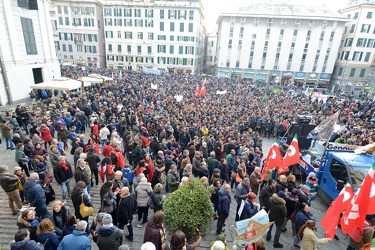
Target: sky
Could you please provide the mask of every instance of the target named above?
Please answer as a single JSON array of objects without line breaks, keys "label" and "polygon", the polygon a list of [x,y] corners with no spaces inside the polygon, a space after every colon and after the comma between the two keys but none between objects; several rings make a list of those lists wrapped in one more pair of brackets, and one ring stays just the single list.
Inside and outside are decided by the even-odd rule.
[{"label": "sky", "polygon": [[[204,12],[206,21],[206,27],[208,32],[215,32],[216,24],[217,18],[220,13],[230,9],[237,5],[246,3],[247,4],[255,4],[260,2],[267,3],[280,3],[280,0],[202,0],[204,8]],[[298,3],[298,5],[304,5],[311,6],[312,4],[315,6],[321,6],[324,4],[331,9],[336,9],[343,8],[347,4],[348,0],[313,0],[315,1],[307,0],[286,0],[282,2],[293,3]]]}]

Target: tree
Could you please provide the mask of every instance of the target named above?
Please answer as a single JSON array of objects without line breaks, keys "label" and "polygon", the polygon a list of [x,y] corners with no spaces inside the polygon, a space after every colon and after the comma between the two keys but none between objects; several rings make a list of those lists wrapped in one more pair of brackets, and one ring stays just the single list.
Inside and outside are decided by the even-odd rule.
[{"label": "tree", "polygon": [[195,179],[180,187],[167,198],[164,203],[165,224],[168,229],[173,232],[179,229],[183,231],[186,235],[188,243],[194,242],[199,238],[199,234],[203,237],[207,236],[210,231],[210,225],[213,219],[214,213],[213,207],[210,198],[212,189],[202,184],[199,179]]}]

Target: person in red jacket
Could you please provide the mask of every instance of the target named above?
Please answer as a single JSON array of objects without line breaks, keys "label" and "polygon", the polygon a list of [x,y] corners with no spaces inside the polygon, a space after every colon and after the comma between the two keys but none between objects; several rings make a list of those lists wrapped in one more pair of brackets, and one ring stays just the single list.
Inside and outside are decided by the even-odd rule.
[{"label": "person in red jacket", "polygon": [[102,151],[102,155],[105,157],[110,157],[111,155],[111,151],[112,153],[113,149],[111,141],[106,141],[106,145],[104,147]]},{"label": "person in red jacket", "polygon": [[50,129],[44,124],[41,125],[41,131],[40,129],[42,139],[44,142],[44,148],[47,148],[47,142],[50,147],[51,145],[52,140],[53,142],[53,137],[52,137]]},{"label": "person in red jacket", "polygon": [[125,167],[125,159],[122,150],[121,151],[120,145],[116,145],[112,151],[111,152],[110,156],[112,163],[115,167],[114,171],[121,170]]}]

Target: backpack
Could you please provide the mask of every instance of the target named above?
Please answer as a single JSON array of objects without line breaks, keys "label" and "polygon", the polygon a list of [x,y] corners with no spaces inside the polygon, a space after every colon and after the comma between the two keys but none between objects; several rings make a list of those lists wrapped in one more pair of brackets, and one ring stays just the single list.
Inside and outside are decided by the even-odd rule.
[{"label": "backpack", "polygon": [[42,90],[41,93],[43,99],[48,98],[48,94],[47,94],[46,90]]},{"label": "backpack", "polygon": [[44,191],[46,199],[46,205],[47,205],[51,202],[55,200],[55,192],[53,188],[50,184],[46,184],[40,183]]},{"label": "backpack", "polygon": [[149,196],[147,203],[147,205],[150,207],[148,208],[155,209],[154,203],[153,202],[151,194],[152,196],[152,191],[151,193],[147,192]]}]

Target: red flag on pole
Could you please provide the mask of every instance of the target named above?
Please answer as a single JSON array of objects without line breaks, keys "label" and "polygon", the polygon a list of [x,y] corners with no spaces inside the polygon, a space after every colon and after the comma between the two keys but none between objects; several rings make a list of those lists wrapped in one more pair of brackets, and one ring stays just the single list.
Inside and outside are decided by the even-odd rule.
[{"label": "red flag on pole", "polygon": [[348,209],[344,213],[341,219],[341,228],[343,233],[348,234],[352,230],[357,228],[362,228],[367,214],[375,214],[375,181],[374,177],[375,171],[375,162],[370,169],[364,180],[349,204]]},{"label": "red flag on pole", "polygon": [[270,169],[277,167],[282,166],[282,158],[277,140],[275,138],[274,142],[269,151],[265,162],[263,168],[261,175],[261,179],[263,180],[264,176],[265,175],[267,170]]},{"label": "red flag on pole", "polygon": [[197,84],[196,88],[194,92],[194,96],[199,96],[200,90],[200,88],[198,84]]},{"label": "red flag on pole", "polygon": [[205,87],[207,80],[208,79],[204,78],[202,85],[199,92],[199,96],[205,96],[206,94],[207,89],[206,91],[206,85]]},{"label": "red flag on pole", "polygon": [[282,162],[283,162],[282,166],[280,166],[278,170],[278,174],[281,174],[287,171],[288,171],[288,167],[298,163],[300,162],[300,155],[298,142],[297,135],[295,135],[284,157]]},{"label": "red flag on pole", "polygon": [[334,238],[336,231],[337,226],[339,223],[340,217],[340,213],[348,208],[348,206],[350,202],[354,195],[353,192],[352,188],[348,182],[344,188],[343,188],[338,196],[331,204],[321,222],[322,227],[324,228],[326,232],[325,237],[328,238]]}]

